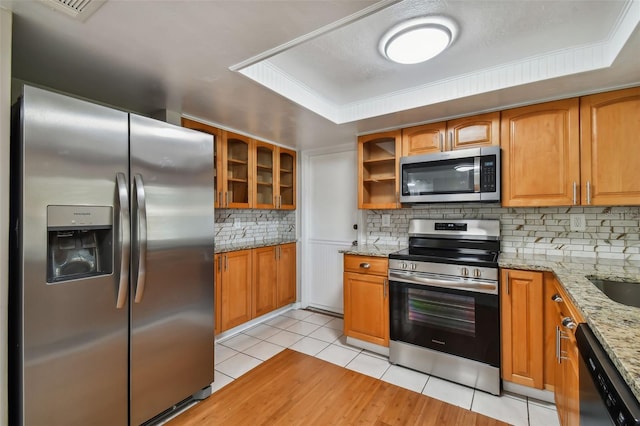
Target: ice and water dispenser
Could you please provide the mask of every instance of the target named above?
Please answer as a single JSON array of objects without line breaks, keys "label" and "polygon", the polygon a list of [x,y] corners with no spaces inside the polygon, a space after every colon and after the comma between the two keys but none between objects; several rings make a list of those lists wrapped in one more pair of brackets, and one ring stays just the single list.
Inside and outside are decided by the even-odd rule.
[{"label": "ice and water dispenser", "polygon": [[47,209],[47,282],[53,283],[113,273],[113,223],[112,206],[61,206],[49,205]]}]

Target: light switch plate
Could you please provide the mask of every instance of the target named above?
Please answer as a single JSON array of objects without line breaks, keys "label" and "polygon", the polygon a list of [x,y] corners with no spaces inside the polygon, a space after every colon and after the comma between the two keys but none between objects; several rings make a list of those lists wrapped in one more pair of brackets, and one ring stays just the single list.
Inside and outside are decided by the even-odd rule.
[{"label": "light switch plate", "polygon": [[388,227],[391,226],[390,217],[390,215],[388,214],[383,214],[382,217],[382,226]]},{"label": "light switch plate", "polygon": [[571,214],[570,217],[570,230],[574,232],[584,232],[586,229],[586,222],[585,215],[583,214]]}]

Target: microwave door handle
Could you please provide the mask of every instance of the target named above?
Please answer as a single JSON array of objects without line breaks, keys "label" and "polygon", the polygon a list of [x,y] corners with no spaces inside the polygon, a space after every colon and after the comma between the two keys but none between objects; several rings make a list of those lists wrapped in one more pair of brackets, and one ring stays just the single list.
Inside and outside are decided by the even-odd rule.
[{"label": "microwave door handle", "polygon": [[481,172],[480,157],[475,155],[474,160],[474,192],[478,192],[477,193],[481,192],[480,180],[481,176]]},{"label": "microwave door handle", "polygon": [[138,237],[136,242],[137,248],[137,274],[135,295],[134,299],[135,303],[140,303],[144,295],[146,276],[147,231],[146,202],[146,196],[142,176],[138,173],[134,179],[134,190],[136,198],[136,216]]},{"label": "microwave door handle", "polygon": [[119,282],[116,303],[116,308],[120,309],[124,308],[127,297],[128,289],[130,251],[130,224],[129,207],[126,178],[124,173],[116,173],[116,187],[117,185],[119,215],[118,224],[118,237],[120,260]]}]

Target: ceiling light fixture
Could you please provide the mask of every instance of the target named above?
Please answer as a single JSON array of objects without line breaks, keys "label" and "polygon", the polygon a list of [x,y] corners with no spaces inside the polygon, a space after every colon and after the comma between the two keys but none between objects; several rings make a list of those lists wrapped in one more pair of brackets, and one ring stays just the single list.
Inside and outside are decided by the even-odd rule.
[{"label": "ceiling light fixture", "polygon": [[379,45],[379,50],[385,58],[400,64],[414,64],[426,61],[436,56],[446,49],[454,40],[457,34],[457,27],[453,21],[444,17],[430,16],[411,19],[403,22],[391,28],[381,39]]}]

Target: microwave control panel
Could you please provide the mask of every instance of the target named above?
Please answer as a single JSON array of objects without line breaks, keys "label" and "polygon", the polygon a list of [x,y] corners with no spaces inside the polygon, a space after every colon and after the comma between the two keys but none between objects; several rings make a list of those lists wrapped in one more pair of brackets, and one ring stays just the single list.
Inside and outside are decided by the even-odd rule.
[{"label": "microwave control panel", "polygon": [[496,167],[496,155],[490,155],[486,156],[481,156],[481,165],[480,169],[481,173],[480,178],[480,182],[481,192],[494,192],[498,189],[496,188],[497,176],[498,171]]}]

